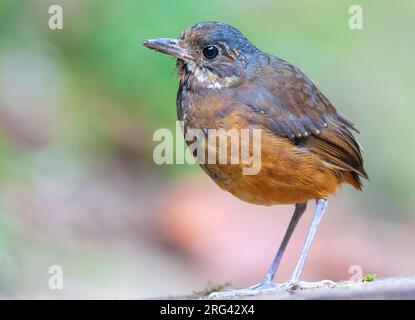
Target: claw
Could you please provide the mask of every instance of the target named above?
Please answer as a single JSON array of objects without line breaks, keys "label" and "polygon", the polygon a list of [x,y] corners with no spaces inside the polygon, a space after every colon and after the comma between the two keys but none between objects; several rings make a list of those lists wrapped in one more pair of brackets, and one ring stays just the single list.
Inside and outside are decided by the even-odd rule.
[{"label": "claw", "polygon": [[228,299],[236,297],[260,295],[260,294],[278,292],[291,292],[299,290],[315,289],[324,288],[332,288],[336,286],[336,283],[330,280],[325,280],[317,282],[308,282],[302,281],[295,283],[294,282],[280,283],[267,282],[254,285],[245,289],[234,289],[226,291],[216,292],[211,293],[208,297],[208,299]]},{"label": "claw", "polygon": [[267,282],[265,283],[260,283],[252,286],[245,289],[233,289],[228,291],[216,292],[210,294],[208,299],[212,299],[231,298],[241,296],[250,296],[273,292],[281,291],[286,291],[286,284],[279,284],[271,282]]},{"label": "claw", "polygon": [[309,282],[301,281],[297,283],[295,283],[289,282],[288,285],[289,291],[303,290],[312,289],[328,288],[332,288],[336,286],[336,282],[329,280],[324,280],[320,281],[314,282]]}]

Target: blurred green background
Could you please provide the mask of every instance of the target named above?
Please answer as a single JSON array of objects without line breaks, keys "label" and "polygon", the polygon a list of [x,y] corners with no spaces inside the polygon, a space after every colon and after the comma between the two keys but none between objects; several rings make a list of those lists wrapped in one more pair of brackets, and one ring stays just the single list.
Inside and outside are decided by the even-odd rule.
[{"label": "blurred green background", "polygon": [[[198,167],[185,165],[156,166],[152,159],[154,130],[164,127],[174,129],[176,117],[175,97],[178,85],[172,58],[151,51],[140,45],[146,38],[178,36],[186,27],[203,20],[223,21],[235,26],[260,49],[278,56],[301,68],[322,90],[339,110],[355,122],[361,133],[358,138],[365,150],[365,166],[370,177],[362,194],[346,186],[332,201],[326,225],[321,234],[321,248],[310,261],[305,277],[348,279],[348,265],[360,264],[364,272],[376,271],[380,276],[401,275],[415,269],[412,244],[415,225],[415,171],[412,167],[415,159],[415,91],[414,64],[415,2],[408,0],[395,4],[377,1],[217,1],[148,1],[48,0],[24,1],[0,0],[0,298],[87,298],[152,297],[189,292],[203,288],[208,280],[242,286],[254,281],[263,273],[275,250],[291,213],[292,207],[262,208],[249,205],[222,193],[203,175]],[[61,265],[64,272],[64,289],[50,291],[48,267],[55,264]],[[50,30],[48,9],[54,3],[63,7],[63,30]],[[227,250],[219,239],[237,223],[226,211],[243,212],[233,237],[239,241]],[[363,30],[350,30],[348,8],[359,3],[363,9]],[[256,246],[269,245],[257,256],[248,256],[241,249],[247,238]],[[244,225],[248,221],[263,221],[247,237]],[[224,196],[219,209],[210,199]],[[325,268],[328,260],[339,261]],[[202,228],[196,229],[202,216]],[[335,238],[344,230],[344,238]],[[327,251],[327,241],[333,249]],[[292,252],[292,262],[298,253]],[[269,233],[264,236],[265,225]]]}]

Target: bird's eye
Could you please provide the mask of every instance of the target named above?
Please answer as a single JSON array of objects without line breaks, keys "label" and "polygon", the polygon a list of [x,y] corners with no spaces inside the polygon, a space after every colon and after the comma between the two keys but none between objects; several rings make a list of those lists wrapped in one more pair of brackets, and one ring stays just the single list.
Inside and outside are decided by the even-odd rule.
[{"label": "bird's eye", "polygon": [[217,47],[213,45],[212,45],[204,48],[202,52],[203,52],[204,57],[208,59],[212,59],[216,57],[219,53],[219,51]]}]

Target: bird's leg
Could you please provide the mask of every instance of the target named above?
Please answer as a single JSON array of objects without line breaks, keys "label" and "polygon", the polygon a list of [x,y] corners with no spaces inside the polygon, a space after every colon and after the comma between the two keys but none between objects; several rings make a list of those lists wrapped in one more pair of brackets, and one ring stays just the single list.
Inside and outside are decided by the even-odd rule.
[{"label": "bird's leg", "polygon": [[335,285],[333,281],[327,280],[319,282],[298,282],[313,239],[320,221],[327,208],[327,199],[317,199],[314,213],[309,231],[294,272],[290,279],[287,283],[273,283],[272,280],[278,267],[286,247],[295,228],[299,220],[306,208],[306,203],[301,204],[297,204],[292,218],[290,222],[285,235],[276,255],[266,275],[260,283],[245,289],[225,291],[212,293],[208,298],[229,298],[237,296],[246,296],[281,290],[290,290],[300,288],[304,289],[308,288],[331,287]]},{"label": "bird's leg", "polygon": [[276,255],[273,260],[265,276],[261,281],[260,285],[265,286],[271,284],[282,258],[286,248],[293,233],[301,217],[305,211],[308,203],[303,203],[301,204],[296,204],[294,212],[288,227]]},{"label": "bird's leg", "polygon": [[253,295],[257,293],[277,289],[282,286],[272,282],[286,248],[291,237],[301,217],[305,211],[308,203],[302,203],[300,204],[296,204],[294,212],[288,227],[276,255],[273,260],[265,276],[260,283],[250,287],[246,289],[238,290],[233,290],[221,292],[215,292],[208,297],[212,298],[229,297],[240,295]]},{"label": "bird's leg", "polygon": [[309,283],[305,282],[299,282],[300,276],[306,259],[311,246],[311,244],[319,224],[319,223],[327,208],[328,203],[327,199],[317,199],[314,213],[309,231],[298,261],[295,270],[293,274],[288,282],[288,288],[292,289],[295,288],[308,288],[323,287],[332,286],[336,284],[329,280],[324,280],[320,282],[313,282]]}]

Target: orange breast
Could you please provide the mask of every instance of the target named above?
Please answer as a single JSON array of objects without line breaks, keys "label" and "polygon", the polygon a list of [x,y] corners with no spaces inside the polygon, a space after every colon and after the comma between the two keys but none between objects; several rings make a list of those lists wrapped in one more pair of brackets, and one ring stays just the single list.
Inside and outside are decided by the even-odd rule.
[{"label": "orange breast", "polygon": [[[310,199],[325,198],[334,193],[339,185],[343,182],[354,183],[353,177],[347,172],[337,169],[321,159],[319,155],[305,148],[297,147],[289,139],[281,137],[269,131],[262,126],[261,145],[261,169],[257,175],[243,175],[243,169],[250,166],[242,164],[202,164],[201,166],[220,187],[241,199],[250,203],[266,205],[303,203]],[[237,130],[249,128],[253,128],[249,121],[251,115],[238,108],[237,104],[232,103],[232,96],[210,94],[206,96],[193,95],[187,111],[183,117],[185,121],[185,128],[208,128],[228,130],[232,129]]]},{"label": "orange breast", "polygon": [[250,167],[252,164],[207,164],[202,166],[205,170],[220,187],[241,199],[250,203],[265,205],[302,203],[310,199],[325,198],[334,193],[339,185],[345,180],[342,172],[329,167],[316,155],[305,149],[298,148],[287,139],[279,137],[262,129],[261,148],[261,169],[257,175],[243,175],[243,168]]}]

